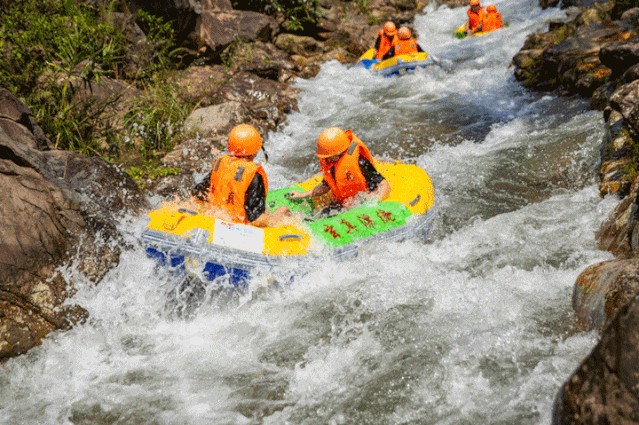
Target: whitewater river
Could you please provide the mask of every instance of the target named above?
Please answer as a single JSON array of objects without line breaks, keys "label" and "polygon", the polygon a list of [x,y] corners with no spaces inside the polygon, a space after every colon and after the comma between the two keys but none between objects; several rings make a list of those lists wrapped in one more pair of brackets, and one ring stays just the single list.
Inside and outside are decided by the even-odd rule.
[{"label": "whitewater river", "polygon": [[528,0],[497,2],[510,26],[489,36],[459,41],[450,34],[464,19],[464,9],[429,9],[415,20],[421,45],[439,58],[443,65],[400,78],[379,78],[334,62],[325,64],[316,79],[298,81],[300,111],[290,115],[287,125],[265,140],[272,160],[267,167],[273,187],[287,185],[318,170],[312,151],[318,133],[330,125],[353,129],[379,156],[417,163],[433,177],[439,214],[429,241],[415,240],[370,246],[357,258],[344,263],[319,260],[310,273],[299,277],[284,291],[257,292],[265,283],[260,277],[250,284],[257,294],[226,302],[212,295],[189,315],[179,314],[171,295],[177,283],[170,275],[157,272],[135,241],[145,225],[144,217],[124,219],[120,225],[135,248],[122,256],[121,264],[98,285],[82,284],[72,301],[87,308],[90,318],[70,331],[53,334],[39,347],[0,368],[0,423],[13,424],[115,423],[122,424],[549,424],[553,399],[560,385],[597,342],[597,334],[572,331],[571,293],[576,277],[587,265],[610,257],[596,248],[594,233],[615,202],[599,198],[594,176],[603,132],[601,113],[588,111],[586,102],[524,91],[513,78],[510,62],[529,34],[563,12],[534,8]]}]

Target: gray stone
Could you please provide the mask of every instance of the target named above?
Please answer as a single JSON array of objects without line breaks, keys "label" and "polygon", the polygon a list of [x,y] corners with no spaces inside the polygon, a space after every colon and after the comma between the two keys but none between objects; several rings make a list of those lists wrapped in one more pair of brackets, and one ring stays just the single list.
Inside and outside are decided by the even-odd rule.
[{"label": "gray stone", "polygon": [[239,11],[235,10],[227,11],[212,11],[206,10],[202,12],[199,33],[200,38],[215,52],[218,53],[231,44],[236,39],[246,42],[250,42],[258,40],[263,41],[270,41],[277,30],[278,26],[274,19],[269,16],[260,13],[249,11]]},{"label": "gray stone", "polygon": [[190,114],[185,121],[184,128],[187,132],[198,132],[201,136],[208,137],[212,135],[218,135],[227,133],[233,126],[240,123],[243,115],[241,102],[233,101],[198,109],[197,109]]}]

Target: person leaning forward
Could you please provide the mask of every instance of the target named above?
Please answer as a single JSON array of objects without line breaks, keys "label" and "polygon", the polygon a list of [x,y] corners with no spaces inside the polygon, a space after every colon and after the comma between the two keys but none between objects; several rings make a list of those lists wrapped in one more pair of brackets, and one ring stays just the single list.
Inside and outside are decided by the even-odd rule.
[{"label": "person leaning forward", "polygon": [[384,57],[396,42],[397,40],[396,33],[397,33],[395,24],[391,21],[387,21],[384,25],[382,29],[378,32],[378,36],[375,43],[375,59],[380,60]]},{"label": "person leaning forward", "polygon": [[336,127],[332,127],[321,132],[318,138],[316,156],[319,158],[323,181],[311,190],[306,192],[291,192],[288,196],[292,199],[301,199],[311,197],[320,196],[330,191],[334,202],[342,207],[349,207],[357,195],[361,193],[370,193],[380,201],[386,198],[390,192],[390,186],[386,180],[377,170],[374,165],[374,161],[369,150],[361,140],[350,130],[345,131]]},{"label": "person leaning forward", "polygon": [[292,215],[287,207],[281,207],[271,213],[266,207],[266,199],[268,191],[268,180],[262,165],[253,161],[256,155],[262,147],[262,140],[257,130],[252,126],[245,124],[239,124],[230,131],[228,139],[228,153],[216,159],[208,176],[193,189],[192,195],[216,209],[220,216],[233,222],[249,224],[261,227],[277,224],[283,218]]},{"label": "person leaning forward", "polygon": [[467,11],[468,20],[466,26],[466,30],[467,34],[472,34],[477,32],[482,31],[483,26],[483,22],[485,15],[485,11],[481,6],[479,0],[470,0],[469,8]]}]

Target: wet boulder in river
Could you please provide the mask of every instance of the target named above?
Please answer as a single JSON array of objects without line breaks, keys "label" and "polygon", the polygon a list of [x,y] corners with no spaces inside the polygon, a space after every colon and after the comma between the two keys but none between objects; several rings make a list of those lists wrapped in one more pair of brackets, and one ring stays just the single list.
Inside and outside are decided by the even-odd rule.
[{"label": "wet boulder in river", "polygon": [[115,167],[97,158],[87,158],[79,154],[53,149],[31,117],[31,111],[5,89],[0,89],[0,183],[4,194],[0,208],[0,360],[19,354],[38,344],[51,331],[63,328],[83,316],[82,308],[63,305],[73,288],[73,282],[69,282],[60,270],[71,263],[78,276],[96,282],[118,261],[121,244],[112,244],[112,240],[122,240],[115,226],[116,214],[127,210],[135,211],[145,207],[145,200],[131,179]]}]

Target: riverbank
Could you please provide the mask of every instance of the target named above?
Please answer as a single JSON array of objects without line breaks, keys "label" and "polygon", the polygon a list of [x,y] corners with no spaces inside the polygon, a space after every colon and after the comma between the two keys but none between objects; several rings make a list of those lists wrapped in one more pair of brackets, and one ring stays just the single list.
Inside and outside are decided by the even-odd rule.
[{"label": "riverbank", "polygon": [[591,107],[603,111],[607,134],[601,149],[601,160],[598,177],[601,196],[619,196],[620,202],[598,231],[597,240],[600,248],[612,252],[617,259],[591,265],[578,277],[573,296],[573,304],[579,329],[601,331],[602,340],[562,388],[557,397],[553,421],[557,424],[578,423],[636,423],[639,419],[639,396],[636,392],[636,366],[639,355],[639,297],[639,214],[639,177],[639,10],[633,2],[615,1],[598,1],[587,7],[580,6],[580,2],[568,3],[570,20],[551,24],[548,32],[530,35],[521,52],[514,57],[515,75],[524,86],[539,90],[553,90],[565,95],[579,95],[591,99]]}]

